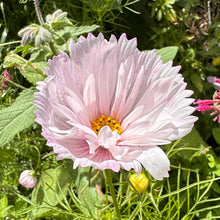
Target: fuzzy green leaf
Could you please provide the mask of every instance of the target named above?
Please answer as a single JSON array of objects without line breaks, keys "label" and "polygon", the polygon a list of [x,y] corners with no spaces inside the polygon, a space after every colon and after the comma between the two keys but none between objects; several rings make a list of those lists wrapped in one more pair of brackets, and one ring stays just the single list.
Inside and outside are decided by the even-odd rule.
[{"label": "fuzzy green leaf", "polygon": [[11,106],[0,110],[0,146],[4,145],[11,140],[12,140],[15,135],[19,132],[27,128],[32,124],[33,124],[35,116],[33,112],[37,109],[36,108],[32,103],[34,99],[33,95],[35,91],[35,90],[31,88],[23,91],[16,100]]},{"label": "fuzzy green leaf", "polygon": [[167,63],[169,61],[174,59],[177,53],[178,49],[178,47],[176,46],[168,46],[170,47],[165,47],[156,51],[157,55],[161,55],[161,60],[162,58],[163,63]]},{"label": "fuzzy green leaf", "polygon": [[[14,67],[18,68],[22,75],[31,83],[36,84],[36,82],[44,80],[46,76],[44,73],[42,66],[42,62],[39,62],[33,63],[14,53],[11,53],[5,57],[4,64],[4,68]],[[47,64],[45,61],[45,66],[43,67],[47,66]]]},{"label": "fuzzy green leaf", "polygon": [[66,26],[61,30],[56,32],[57,35],[61,36],[67,40],[71,38],[76,39],[77,39],[77,37],[83,34],[87,34],[86,33],[92,32],[98,28],[100,27],[97,25],[92,25],[90,26],[78,26],[80,27],[74,26]]}]

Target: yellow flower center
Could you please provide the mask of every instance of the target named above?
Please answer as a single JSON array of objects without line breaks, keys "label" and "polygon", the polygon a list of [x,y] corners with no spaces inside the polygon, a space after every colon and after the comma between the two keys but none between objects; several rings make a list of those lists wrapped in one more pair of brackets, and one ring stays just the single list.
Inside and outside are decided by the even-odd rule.
[{"label": "yellow flower center", "polygon": [[117,134],[121,134],[122,132],[121,126],[119,122],[115,119],[110,118],[112,117],[107,117],[104,115],[100,115],[102,116],[97,118],[90,124],[92,124],[92,128],[94,132],[98,135],[100,130],[103,126],[108,125],[110,127],[111,131],[117,130],[116,131],[119,133]]}]

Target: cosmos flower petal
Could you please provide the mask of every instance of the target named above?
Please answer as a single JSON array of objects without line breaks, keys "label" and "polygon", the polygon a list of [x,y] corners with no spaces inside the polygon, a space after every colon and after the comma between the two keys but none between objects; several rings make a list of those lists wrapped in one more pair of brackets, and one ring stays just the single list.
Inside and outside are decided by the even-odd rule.
[{"label": "cosmos flower petal", "polygon": [[98,140],[99,146],[101,146],[105,148],[109,148],[111,146],[117,145],[116,144],[119,139],[120,139],[120,135],[115,131],[112,132],[109,126],[106,126],[102,127],[100,131],[98,136]]},{"label": "cosmos flower petal", "polygon": [[161,148],[157,147],[153,147],[155,148],[151,148],[148,150],[143,152],[137,159],[145,168],[155,179],[161,180],[164,178],[162,177],[167,177],[169,176],[168,172],[170,168],[170,162],[166,155]]},{"label": "cosmos flower petal", "polygon": [[89,118],[94,120],[99,111],[98,110],[96,94],[95,83],[95,79],[93,74],[90,74],[87,79],[83,93],[83,99],[85,106],[87,110],[87,113]]}]

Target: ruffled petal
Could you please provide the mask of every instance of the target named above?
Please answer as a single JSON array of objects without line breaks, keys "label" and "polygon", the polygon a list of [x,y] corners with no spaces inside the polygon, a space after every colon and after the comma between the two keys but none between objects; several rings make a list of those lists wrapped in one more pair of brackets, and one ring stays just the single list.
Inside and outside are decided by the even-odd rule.
[{"label": "ruffled petal", "polygon": [[148,150],[143,152],[137,159],[152,176],[156,179],[161,180],[165,177],[169,177],[168,171],[170,170],[170,162],[166,155],[161,148],[157,147],[153,147],[155,148],[151,148]]}]

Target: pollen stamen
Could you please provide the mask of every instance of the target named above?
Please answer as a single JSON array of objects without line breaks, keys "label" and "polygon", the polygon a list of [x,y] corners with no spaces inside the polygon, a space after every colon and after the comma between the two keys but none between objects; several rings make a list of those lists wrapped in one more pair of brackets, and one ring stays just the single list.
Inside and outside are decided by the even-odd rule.
[{"label": "pollen stamen", "polygon": [[108,125],[110,127],[111,131],[117,130],[116,131],[119,133],[117,134],[121,134],[122,132],[121,126],[119,122],[115,119],[110,118],[112,117],[107,117],[104,115],[100,115],[102,116],[97,118],[91,123],[93,131],[98,135],[100,130],[103,126]]}]

